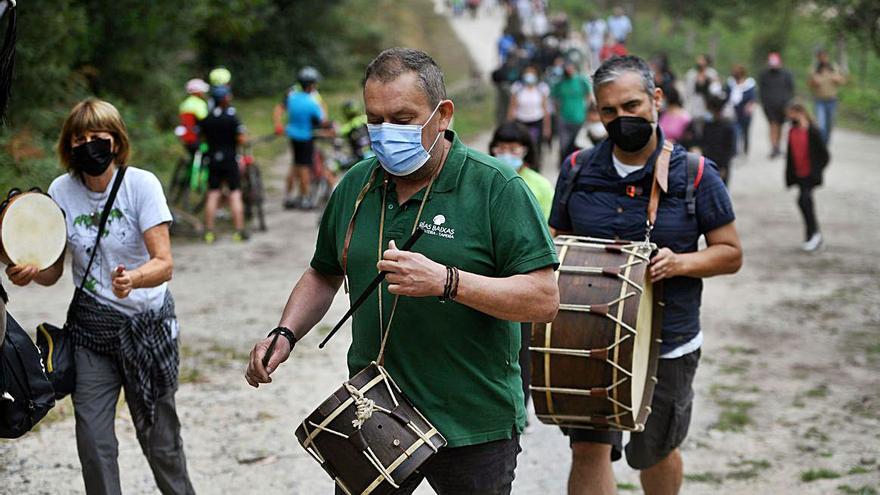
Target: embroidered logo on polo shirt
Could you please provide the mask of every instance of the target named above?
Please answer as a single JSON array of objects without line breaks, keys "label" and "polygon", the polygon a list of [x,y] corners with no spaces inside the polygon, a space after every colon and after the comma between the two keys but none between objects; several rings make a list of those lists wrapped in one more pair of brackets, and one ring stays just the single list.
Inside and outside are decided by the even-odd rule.
[{"label": "embroidered logo on polo shirt", "polygon": [[422,220],[419,224],[419,228],[423,230],[427,234],[454,240],[455,230],[456,229],[442,226],[446,223],[446,216],[439,214],[434,216],[431,224]]}]

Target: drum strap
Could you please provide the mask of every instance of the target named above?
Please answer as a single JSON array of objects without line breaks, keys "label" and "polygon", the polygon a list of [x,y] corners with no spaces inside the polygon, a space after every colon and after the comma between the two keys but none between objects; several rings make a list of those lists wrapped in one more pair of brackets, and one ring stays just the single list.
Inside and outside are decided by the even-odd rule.
[{"label": "drum strap", "polygon": [[[102,211],[99,222],[97,237],[82,280],[74,295],[71,308],[75,308],[79,296],[83,289],[96,256],[104,230],[114,202],[126,171],[128,167],[122,166],[117,169],[117,173],[111,188],[110,193]],[[70,313],[67,320],[70,321]]]},{"label": "drum strap", "polygon": [[668,173],[670,160],[673,147],[672,143],[667,140],[663,142],[663,147],[655,163],[654,172],[647,211],[647,226],[646,239],[650,240],[650,235],[656,221],[661,192],[666,193],[668,189]]}]

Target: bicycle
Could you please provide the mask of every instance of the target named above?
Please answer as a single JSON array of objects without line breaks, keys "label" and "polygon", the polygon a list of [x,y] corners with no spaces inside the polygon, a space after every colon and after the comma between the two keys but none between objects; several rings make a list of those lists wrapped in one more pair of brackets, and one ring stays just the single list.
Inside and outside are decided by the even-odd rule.
[{"label": "bicycle", "polygon": [[252,153],[253,145],[274,140],[276,135],[268,135],[251,140],[243,146],[241,155],[238,156],[241,173],[241,186],[245,218],[248,223],[256,218],[259,230],[265,232],[267,229],[264,210],[265,196],[265,189],[260,169]]},{"label": "bicycle", "polygon": [[[191,213],[198,213],[204,206],[208,177],[208,168],[203,165],[203,155],[204,151],[201,147],[190,157],[182,157],[177,163],[173,172],[169,190],[169,200],[171,204],[177,205],[182,209]],[[190,206],[191,195],[195,195],[198,199],[194,206]]]}]

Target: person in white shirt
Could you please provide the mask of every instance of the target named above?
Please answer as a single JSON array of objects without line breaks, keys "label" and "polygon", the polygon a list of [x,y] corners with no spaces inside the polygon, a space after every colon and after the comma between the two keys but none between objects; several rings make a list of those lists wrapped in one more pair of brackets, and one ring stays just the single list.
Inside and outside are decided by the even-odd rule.
[{"label": "person in white shirt", "polygon": [[632,32],[633,28],[630,19],[625,13],[622,7],[614,7],[613,15],[609,17],[607,23],[608,29],[611,34],[618,43],[625,43],[628,37]]},{"label": "person in white shirt", "polygon": [[[75,347],[76,387],[72,397],[76,422],[77,446],[87,494],[121,494],[117,443],[114,427],[119,392],[124,388],[136,434],[162,494],[194,494],[187,471],[174,398],[178,382],[179,356],[174,303],[168,288],[173,268],[169,229],[172,217],[159,181],[153,173],[129,165],[129,139],[124,122],[114,105],[92,97],[76,105],[64,123],[58,145],[60,159],[67,172],[54,180],[47,191],[65,213],[74,283],[78,288],[67,324]],[[34,282],[43,285],[54,285],[62,275],[64,255],[54,266],[40,272],[36,266],[8,266],[7,273],[13,283],[22,286]],[[102,214],[118,181],[118,188],[92,263]]]}]

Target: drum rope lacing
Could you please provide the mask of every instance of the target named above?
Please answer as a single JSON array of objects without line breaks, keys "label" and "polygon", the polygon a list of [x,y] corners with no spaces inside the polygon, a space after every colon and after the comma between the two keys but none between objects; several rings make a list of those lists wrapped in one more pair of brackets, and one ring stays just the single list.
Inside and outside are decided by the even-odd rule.
[{"label": "drum rope lacing", "polygon": [[[634,376],[631,372],[607,357],[610,352],[638,334],[637,330],[613,315],[609,308],[643,292],[644,288],[623,275],[624,269],[639,264],[639,260],[618,265],[619,271],[615,277],[634,288],[636,292],[630,292],[604,304],[583,305],[571,304],[560,304],[560,310],[593,313],[607,318],[627,331],[626,335],[603,348],[589,349],[566,349],[542,347],[530,347],[531,350],[541,353],[600,359],[624,375],[621,379],[605,387],[596,387],[590,390],[553,387],[530,386],[536,391],[603,398],[622,409],[620,413],[602,416],[610,425],[624,429],[632,429],[613,421],[633,412],[633,408],[618,401],[611,396],[613,390],[621,386]],[[600,242],[592,243],[568,236],[560,236],[558,245],[567,246],[577,245],[604,248],[609,244]],[[628,246],[621,246],[620,251],[646,262],[650,258],[642,253],[645,245],[640,243]],[[563,265],[559,267],[560,271],[603,274],[603,270],[599,268],[567,267]],[[557,419],[565,419],[565,416],[553,415]],[[602,307],[602,311],[595,310]],[[597,393],[602,389],[604,393]]]}]

